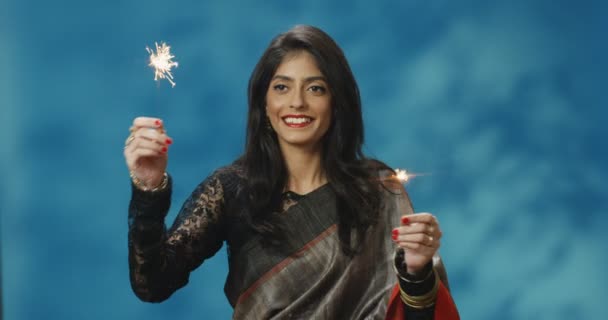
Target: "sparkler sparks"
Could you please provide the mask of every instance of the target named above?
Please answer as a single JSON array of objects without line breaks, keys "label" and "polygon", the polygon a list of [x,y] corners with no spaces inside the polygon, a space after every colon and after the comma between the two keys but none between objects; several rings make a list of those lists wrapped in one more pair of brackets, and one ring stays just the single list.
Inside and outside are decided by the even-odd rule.
[{"label": "sparkler sparks", "polygon": [[407,170],[401,169],[396,169],[395,172],[395,177],[403,183],[406,183],[413,178],[426,175],[426,174],[413,173],[409,173]]},{"label": "sparkler sparks", "polygon": [[172,60],[175,56],[172,55],[170,51],[170,46],[163,42],[160,46],[155,41],[156,52],[155,52],[147,46],[146,49],[150,55],[150,61],[149,66],[155,69],[155,73],[154,80],[158,82],[158,79],[167,79],[171,84],[173,88],[175,85],[171,71],[172,67],[178,67],[178,62]]}]

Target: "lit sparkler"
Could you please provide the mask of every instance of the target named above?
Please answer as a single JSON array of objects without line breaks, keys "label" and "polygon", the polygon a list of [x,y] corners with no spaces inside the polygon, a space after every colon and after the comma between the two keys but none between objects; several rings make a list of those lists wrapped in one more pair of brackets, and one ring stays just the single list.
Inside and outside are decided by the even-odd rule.
[{"label": "lit sparkler", "polygon": [[402,169],[396,169],[395,172],[395,176],[401,183],[405,184],[415,177],[422,176],[426,175],[427,174],[414,173],[410,173],[406,170]]},{"label": "lit sparkler", "polygon": [[175,85],[171,71],[172,67],[178,67],[178,62],[172,60],[175,56],[172,55],[170,51],[170,46],[163,42],[160,46],[155,41],[156,52],[155,52],[147,46],[146,49],[150,55],[150,61],[149,66],[153,67],[155,71],[154,81],[158,81],[158,79],[167,79],[171,84],[173,88]]}]

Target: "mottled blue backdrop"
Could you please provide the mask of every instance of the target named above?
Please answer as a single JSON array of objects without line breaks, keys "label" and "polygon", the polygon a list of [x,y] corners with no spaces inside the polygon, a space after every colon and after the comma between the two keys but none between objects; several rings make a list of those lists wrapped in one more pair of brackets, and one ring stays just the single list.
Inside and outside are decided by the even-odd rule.
[{"label": "mottled blue backdrop", "polygon": [[[315,24],[334,36],[346,53],[361,87],[366,127],[366,152],[394,166],[431,174],[413,181],[408,187],[417,210],[434,212],[439,218],[445,235],[441,251],[449,270],[452,290],[463,319],[605,319],[603,301],[608,297],[607,202],[606,97],[608,9],[605,1],[455,1],[439,0],[300,2],[260,1],[164,1],[0,0],[0,190],[3,306],[5,319],[228,319],[232,313],[222,290],[228,266],[224,249],[192,274],[189,285],[161,304],[142,303],[129,289],[127,258],[127,206],[131,192],[121,149],[133,117],[144,114],[162,117],[175,142],[170,151],[169,169],[176,182],[169,221],[195,185],[215,168],[230,162],[242,151],[246,113],[246,83],[255,63],[272,37],[298,23]],[[157,86],[147,65],[146,47],[157,41],[169,41],[180,65],[175,74],[177,86],[173,89],[165,82]]]}]

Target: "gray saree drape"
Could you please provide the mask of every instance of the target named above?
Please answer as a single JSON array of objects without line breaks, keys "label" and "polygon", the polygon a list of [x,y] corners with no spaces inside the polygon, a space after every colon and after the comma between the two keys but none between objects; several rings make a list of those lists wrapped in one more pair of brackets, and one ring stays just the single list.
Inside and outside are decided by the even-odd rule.
[{"label": "gray saree drape", "polygon": [[395,245],[391,239],[391,230],[399,224],[400,216],[412,213],[411,202],[399,186],[393,185],[383,191],[383,207],[377,223],[369,229],[360,253],[351,258],[342,253],[337,232],[337,217],[334,193],[329,183],[293,201],[282,215],[291,241],[284,251],[269,250],[262,245],[258,236],[239,227],[239,220],[247,218],[237,199],[243,196],[243,176],[239,169],[232,166],[218,170],[198,186],[184,205],[172,227],[166,232],[164,226],[164,218],[169,208],[171,187],[156,194],[151,194],[134,189],[129,212],[129,254],[131,281],[134,291],[144,301],[162,301],[188,282],[189,273],[218,251],[224,241],[228,244],[230,269],[225,286],[225,293],[234,309],[233,319],[384,319],[390,293],[396,282],[392,261]]}]

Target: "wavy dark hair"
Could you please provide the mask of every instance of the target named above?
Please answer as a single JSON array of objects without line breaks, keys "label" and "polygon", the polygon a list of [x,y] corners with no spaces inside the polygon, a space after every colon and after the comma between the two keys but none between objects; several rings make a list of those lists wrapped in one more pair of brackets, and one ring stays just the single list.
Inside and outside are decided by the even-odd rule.
[{"label": "wavy dark hair", "polygon": [[365,233],[368,227],[376,222],[381,203],[377,173],[379,168],[389,168],[380,162],[366,158],[361,150],[364,139],[364,132],[359,89],[348,63],[341,49],[331,37],[316,27],[299,25],[274,38],[258,62],[250,78],[248,88],[248,101],[249,107],[245,154],[237,161],[244,167],[248,182],[249,204],[253,229],[270,243],[279,244],[288,239],[281,232],[283,228],[277,217],[281,204],[282,194],[288,178],[288,173],[275,133],[267,128],[266,110],[266,95],[271,79],[284,58],[290,53],[305,50],[313,56],[319,69],[327,80],[332,99],[332,122],[322,141],[322,164],[327,180],[337,197],[338,232],[343,252],[349,255],[356,254],[365,237]]}]

